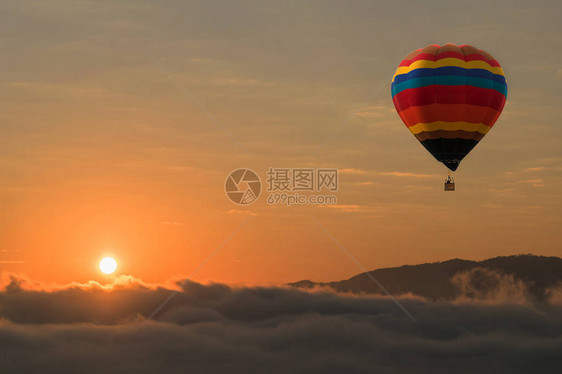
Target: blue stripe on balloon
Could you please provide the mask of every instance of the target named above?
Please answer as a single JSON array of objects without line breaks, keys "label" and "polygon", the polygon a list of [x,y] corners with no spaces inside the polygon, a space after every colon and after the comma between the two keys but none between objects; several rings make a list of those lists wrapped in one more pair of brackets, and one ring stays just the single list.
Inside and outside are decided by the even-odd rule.
[{"label": "blue stripe on balloon", "polygon": [[506,83],[505,77],[502,75],[496,74],[484,69],[466,69],[461,67],[451,66],[445,66],[447,67],[433,68],[421,68],[413,70],[406,74],[397,75],[394,79],[394,82],[399,83],[410,79],[438,75],[458,75],[482,78],[492,79],[500,83]]},{"label": "blue stripe on balloon", "polygon": [[501,93],[505,96],[507,96],[507,84],[498,82],[496,80],[464,75],[432,75],[430,76],[418,77],[399,82],[393,82],[391,87],[392,97],[404,90],[432,85],[439,85],[452,86],[467,85],[489,89],[493,89]]}]

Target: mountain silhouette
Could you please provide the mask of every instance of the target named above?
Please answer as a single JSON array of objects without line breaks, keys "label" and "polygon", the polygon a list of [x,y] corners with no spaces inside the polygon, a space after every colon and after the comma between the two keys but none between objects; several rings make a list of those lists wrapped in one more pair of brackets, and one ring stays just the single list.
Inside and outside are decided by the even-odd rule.
[{"label": "mountain silhouette", "polygon": [[[474,261],[458,259],[452,259],[447,261],[378,269],[368,272],[393,295],[411,294],[424,297],[436,301],[441,300],[446,301],[464,297],[475,299],[501,294],[508,298],[516,293],[524,294],[526,298],[534,301],[541,302],[549,298],[554,290],[562,285],[562,259],[557,257],[549,257],[526,254],[491,258],[481,261]],[[300,288],[329,287],[339,292],[377,294],[385,294],[366,273],[362,273],[346,280],[323,283],[319,283],[307,280],[292,283],[288,285]]]}]

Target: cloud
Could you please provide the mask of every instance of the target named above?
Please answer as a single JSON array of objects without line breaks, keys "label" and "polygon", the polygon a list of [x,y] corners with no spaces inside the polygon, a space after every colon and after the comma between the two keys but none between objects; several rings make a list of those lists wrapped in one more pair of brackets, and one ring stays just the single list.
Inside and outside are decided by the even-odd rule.
[{"label": "cloud", "polygon": [[367,175],[390,176],[399,177],[422,178],[426,178],[435,177],[438,175],[431,174],[427,174],[407,172],[396,171],[384,172],[380,172],[360,169],[352,168],[345,169],[340,169],[339,172],[340,174],[361,175]]},{"label": "cloud", "polygon": [[436,175],[428,174],[413,173],[409,172],[404,172],[395,171],[391,172],[381,172],[380,175],[387,176],[403,177],[424,178],[436,177]]},{"label": "cloud", "polygon": [[259,214],[248,210],[234,209],[230,209],[228,212],[228,214],[240,214],[247,215],[256,216]]},{"label": "cloud", "polygon": [[386,117],[390,114],[394,115],[395,110],[394,108],[380,105],[374,105],[376,106],[371,106],[363,108],[356,114],[357,117],[372,118],[379,118]]},{"label": "cloud", "polygon": [[544,181],[541,179],[529,179],[525,180],[520,180],[519,183],[524,183],[529,184],[534,187],[543,187],[544,185]]},{"label": "cloud", "polygon": [[494,270],[483,268],[475,268],[468,271],[455,274],[451,280],[452,284],[458,288],[460,292],[460,296],[456,298],[455,302],[461,302],[468,301],[472,302],[477,301],[488,303],[500,304],[505,303],[513,303],[525,305],[533,302],[535,296],[530,292],[528,284],[521,279],[517,279],[511,274],[507,274]]},{"label": "cloud", "polygon": [[360,175],[364,175],[370,173],[366,170],[359,169],[353,168],[346,168],[344,169],[340,169],[339,172],[341,174],[347,174]]},{"label": "cloud", "polygon": [[152,223],[156,223],[164,225],[177,226],[186,226],[186,224],[185,222],[171,221],[160,221],[148,220],[145,222]]},{"label": "cloud", "polygon": [[355,212],[365,210],[365,207],[364,207],[360,205],[349,205],[340,204],[336,205],[319,205],[319,208],[325,208],[339,210],[343,212]]},{"label": "cloud", "polygon": [[24,289],[28,280],[13,277],[0,294],[0,339],[2,343],[3,371],[24,373],[95,372],[239,373],[311,373],[340,372],[352,373],[443,372],[467,373],[530,372],[555,372],[561,363],[559,353],[562,348],[562,307],[553,304],[539,311],[523,304],[443,303],[428,302],[418,298],[401,298],[400,302],[418,319],[414,324],[386,297],[354,296],[322,291],[310,292],[280,287],[235,288],[220,284],[204,285],[188,281],[156,322],[144,318],[171,293],[169,289],[143,284],[133,280],[126,286],[109,290],[91,285],[87,287],[72,285],[52,291]]}]

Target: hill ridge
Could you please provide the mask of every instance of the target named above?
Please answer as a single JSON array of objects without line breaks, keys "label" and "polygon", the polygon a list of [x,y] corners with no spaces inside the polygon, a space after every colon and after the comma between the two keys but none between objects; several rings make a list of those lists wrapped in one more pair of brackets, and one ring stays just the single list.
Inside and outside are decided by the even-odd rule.
[{"label": "hill ridge", "polygon": [[[407,264],[396,267],[379,268],[368,272],[386,287],[393,295],[411,294],[428,298],[434,300],[449,300],[464,296],[479,298],[498,291],[502,287],[510,287],[512,292],[518,289],[531,299],[541,302],[550,296],[551,289],[562,284],[562,257],[527,254],[500,256],[478,261],[457,258],[429,263],[415,264]],[[291,286],[301,288],[328,287],[340,292],[382,294],[382,290],[363,272],[344,280],[328,282],[314,282],[310,280],[304,280],[288,284]]]}]

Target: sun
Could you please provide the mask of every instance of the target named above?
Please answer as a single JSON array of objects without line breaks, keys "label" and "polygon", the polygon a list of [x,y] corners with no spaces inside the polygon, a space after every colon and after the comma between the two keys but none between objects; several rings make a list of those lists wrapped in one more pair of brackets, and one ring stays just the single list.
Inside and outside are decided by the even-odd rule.
[{"label": "sun", "polygon": [[117,263],[115,259],[111,257],[105,257],[100,261],[99,266],[100,271],[105,274],[110,274],[114,273],[117,268]]}]

